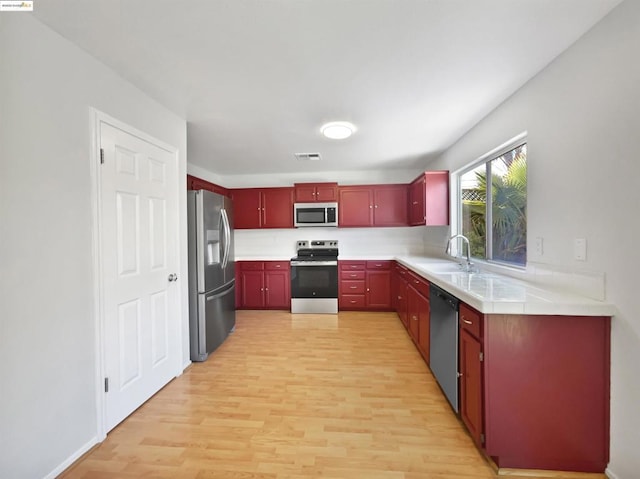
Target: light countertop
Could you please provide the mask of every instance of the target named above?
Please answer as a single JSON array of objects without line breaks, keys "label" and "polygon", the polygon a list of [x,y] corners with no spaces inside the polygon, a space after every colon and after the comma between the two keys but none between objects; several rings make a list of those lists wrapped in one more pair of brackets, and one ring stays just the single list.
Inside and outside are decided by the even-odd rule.
[{"label": "light countertop", "polygon": [[236,261],[290,261],[295,254],[290,255],[292,256],[272,255],[247,255],[233,258]]},{"label": "light countertop", "polygon": [[[540,285],[492,272],[465,273],[458,269],[456,262],[444,259],[421,256],[372,255],[362,256],[347,255],[338,259],[343,260],[395,260],[427,280],[452,294],[479,311],[486,314],[570,315],[575,316],[613,316],[617,312],[614,305],[567,292],[546,289]],[[290,257],[262,255],[256,256],[235,257],[236,261],[290,261]]]},{"label": "light countertop", "polygon": [[415,256],[395,257],[395,260],[434,284],[449,292],[482,313],[491,314],[567,315],[578,316],[613,316],[616,311],[613,305],[570,293],[550,290],[538,285],[500,274],[487,272],[471,273],[456,271],[457,267],[453,261]]}]

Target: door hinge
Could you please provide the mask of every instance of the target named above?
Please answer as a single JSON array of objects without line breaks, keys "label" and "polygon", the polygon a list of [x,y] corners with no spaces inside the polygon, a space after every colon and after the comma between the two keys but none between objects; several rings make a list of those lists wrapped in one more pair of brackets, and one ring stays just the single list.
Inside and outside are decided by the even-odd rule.
[{"label": "door hinge", "polygon": [[482,362],[484,361],[484,354],[485,353],[481,352],[479,354],[479,361]]},{"label": "door hinge", "polygon": [[104,382],[104,389],[105,393],[108,393],[109,391],[109,378],[107,377],[105,377]]},{"label": "door hinge", "polygon": [[104,164],[104,149],[102,148],[100,148],[100,163],[103,164]]},{"label": "door hinge", "polygon": [[483,446],[485,443],[485,436],[486,435],[482,434],[480,436],[480,441]]}]

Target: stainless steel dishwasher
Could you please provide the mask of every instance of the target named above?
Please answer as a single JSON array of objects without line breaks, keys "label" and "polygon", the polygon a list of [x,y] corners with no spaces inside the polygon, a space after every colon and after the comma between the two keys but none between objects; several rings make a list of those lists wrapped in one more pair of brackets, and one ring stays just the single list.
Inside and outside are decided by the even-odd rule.
[{"label": "stainless steel dishwasher", "polygon": [[459,299],[431,283],[430,288],[430,367],[440,386],[454,410],[458,413],[458,311]]}]

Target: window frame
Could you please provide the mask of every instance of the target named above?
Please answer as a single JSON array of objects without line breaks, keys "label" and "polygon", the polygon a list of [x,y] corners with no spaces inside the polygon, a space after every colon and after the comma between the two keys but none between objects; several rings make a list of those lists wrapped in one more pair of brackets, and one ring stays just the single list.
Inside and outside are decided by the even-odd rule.
[{"label": "window frame", "polygon": [[[461,180],[463,175],[483,164],[486,164],[486,175],[487,179],[491,178],[491,162],[508,152],[528,142],[528,132],[523,132],[484,154],[472,162],[453,172],[452,181],[455,187],[451,189],[451,202],[454,206],[451,210],[451,235],[463,234],[462,225],[463,218],[462,211],[463,204],[462,199],[462,187]],[[485,258],[471,257],[474,262],[480,262],[503,267],[524,270],[527,265],[527,257],[523,265],[493,259],[493,247],[492,228],[486,227],[487,236],[485,240]],[[461,257],[465,252],[464,247],[459,248],[461,242],[457,241],[451,245],[451,254],[456,257]],[[485,221],[487,225],[492,225],[492,207],[487,207]],[[492,198],[492,181],[487,181],[487,189],[486,194],[487,198]]]}]

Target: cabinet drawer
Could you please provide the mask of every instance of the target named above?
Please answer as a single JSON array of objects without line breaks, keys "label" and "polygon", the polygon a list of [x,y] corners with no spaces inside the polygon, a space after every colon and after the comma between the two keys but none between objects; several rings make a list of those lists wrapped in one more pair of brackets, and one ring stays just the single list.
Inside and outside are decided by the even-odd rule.
[{"label": "cabinet drawer", "polygon": [[428,299],[429,299],[429,282],[417,275],[412,273],[408,273],[408,280],[410,285],[414,287],[418,292]]},{"label": "cabinet drawer", "polygon": [[364,280],[365,278],[365,271],[363,270],[353,270],[351,271],[341,271],[340,275],[340,279],[343,280]]},{"label": "cabinet drawer", "polygon": [[343,261],[339,262],[340,271],[362,270],[366,270],[366,262],[364,261]]},{"label": "cabinet drawer", "polygon": [[268,261],[264,263],[266,271],[267,270],[288,270],[289,268],[290,263],[287,261]]},{"label": "cabinet drawer", "polygon": [[342,280],[340,284],[341,288],[341,292],[344,294],[365,294],[365,282],[360,280],[361,281]]},{"label": "cabinet drawer", "polygon": [[459,310],[459,319],[460,327],[468,331],[474,336],[479,339],[481,338],[480,333],[481,332],[482,314],[463,303],[460,303]]},{"label": "cabinet drawer", "polygon": [[264,268],[264,262],[260,261],[241,261],[236,263],[236,266],[241,270],[247,271],[256,270],[263,270]]},{"label": "cabinet drawer", "polygon": [[405,275],[408,271],[406,267],[405,267],[400,264],[396,263],[394,266],[394,270],[398,273]]},{"label": "cabinet drawer", "polygon": [[366,264],[366,268],[370,270],[378,270],[382,269],[387,270],[391,268],[391,261],[367,261]]},{"label": "cabinet drawer", "polygon": [[339,305],[340,309],[365,309],[365,294],[341,294],[339,300]]}]

